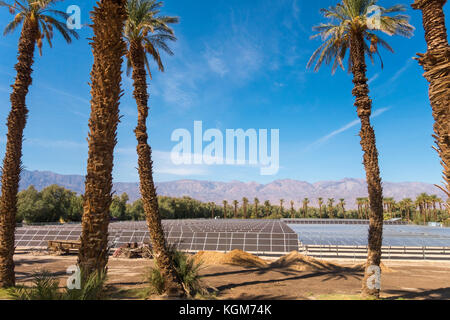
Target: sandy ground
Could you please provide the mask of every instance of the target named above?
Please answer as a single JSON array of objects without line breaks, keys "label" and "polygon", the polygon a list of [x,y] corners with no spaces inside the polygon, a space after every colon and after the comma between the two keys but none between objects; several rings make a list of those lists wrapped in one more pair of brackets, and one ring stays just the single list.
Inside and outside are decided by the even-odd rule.
[{"label": "sandy ground", "polygon": [[[205,284],[218,290],[215,298],[220,299],[329,299],[336,295],[341,298],[360,294],[362,272],[351,269],[347,269],[339,271],[298,271],[286,268],[268,268],[244,267],[229,265],[208,265],[202,267],[201,272]],[[382,298],[401,299],[450,299],[450,262],[416,261],[383,261],[392,272],[382,274]],[[115,291],[124,293],[115,297],[124,299],[136,297],[125,293],[133,289],[137,290],[146,287],[144,276],[146,270],[153,265],[153,260],[135,259],[137,260],[110,258],[108,266],[108,285]],[[48,270],[61,279],[61,285],[65,285],[67,277],[66,271],[68,267],[76,263],[77,256],[44,256],[25,253],[20,253],[15,255],[17,281],[21,284],[28,284],[34,271]],[[355,264],[355,260],[328,260],[347,267]]]}]

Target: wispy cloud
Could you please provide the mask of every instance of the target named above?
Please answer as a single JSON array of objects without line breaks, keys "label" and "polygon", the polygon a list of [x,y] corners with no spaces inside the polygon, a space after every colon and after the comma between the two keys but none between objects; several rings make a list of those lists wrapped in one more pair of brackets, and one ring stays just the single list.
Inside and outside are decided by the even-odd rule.
[{"label": "wispy cloud", "polygon": [[394,82],[410,67],[414,61],[412,59],[408,59],[402,68],[397,71],[388,81],[388,84],[390,84]]},{"label": "wispy cloud", "polygon": [[87,149],[88,145],[87,146],[87,142],[80,142],[68,140],[54,140],[35,138],[28,138],[24,140],[24,144],[36,147],[46,148],[59,149]]},{"label": "wispy cloud", "polygon": [[380,74],[378,73],[377,73],[371,77],[368,81],[367,83],[369,84],[369,85],[373,82],[378,78]]},{"label": "wispy cloud", "polygon": [[[356,126],[360,123],[360,119],[357,119],[352,121],[340,128],[328,134],[317,140],[311,144],[305,149],[309,149],[308,150],[312,148],[317,147],[323,144],[332,138]],[[376,118],[390,109],[389,107],[385,108],[382,108],[377,110],[372,114],[371,119]]]}]

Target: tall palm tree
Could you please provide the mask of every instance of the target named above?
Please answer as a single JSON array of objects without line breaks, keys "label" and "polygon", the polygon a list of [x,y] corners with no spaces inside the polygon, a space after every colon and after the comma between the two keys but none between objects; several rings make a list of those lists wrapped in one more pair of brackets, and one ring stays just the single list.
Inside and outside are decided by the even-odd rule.
[{"label": "tall palm tree", "polygon": [[242,200],[243,204],[243,218],[246,219],[247,219],[248,204],[249,202],[248,198],[244,197],[243,198]]},{"label": "tall palm tree", "polygon": [[294,205],[295,203],[292,199],[290,202],[291,208],[290,210],[291,214],[291,218],[295,218],[295,210]]},{"label": "tall palm tree", "polygon": [[[326,18],[330,19],[329,23],[320,25],[314,28],[318,33],[315,37],[321,36],[324,42],[313,54],[308,64],[308,68],[317,60],[315,70],[319,69],[323,62],[328,63],[333,62],[333,73],[339,65],[344,70],[343,61],[349,49],[349,68],[353,74],[354,88],[352,92],[356,99],[355,104],[361,123],[361,144],[364,155],[363,161],[366,173],[370,203],[369,246],[365,275],[363,281],[362,296],[380,297],[378,286],[367,286],[368,278],[372,276],[374,268],[379,268],[381,256],[383,213],[382,198],[382,189],[378,161],[378,152],[376,146],[375,134],[370,122],[372,103],[368,95],[369,91],[366,74],[366,64],[365,59],[366,53],[372,61],[375,53],[379,55],[379,45],[393,51],[389,44],[374,32],[380,31],[389,35],[396,34],[411,37],[414,29],[409,23],[409,17],[402,14],[390,15],[407,10],[401,5],[396,5],[387,9],[376,5],[377,0],[344,0],[334,7],[320,10]],[[369,17],[373,12],[378,13],[373,17]]]},{"label": "tall palm tree", "polygon": [[334,208],[333,203],[334,205],[335,199],[333,198],[328,198],[328,212],[329,212],[328,214],[329,218],[333,218],[333,210]]},{"label": "tall palm tree", "polygon": [[100,0],[91,12],[92,26],[94,35],[91,43],[94,61],[91,73],[91,112],[89,121],[87,175],[85,181],[84,210],[82,220],[81,246],[78,257],[78,263],[85,277],[95,272],[104,272],[108,259],[108,253],[107,249],[108,239],[109,212],[112,199],[112,176],[114,149],[117,142],[116,136],[117,126],[119,122],[119,101],[122,94],[121,85],[121,67],[126,50],[126,46],[122,36],[124,24],[126,19],[125,0]]},{"label": "tall palm tree", "polygon": [[233,200],[234,214],[234,219],[237,219],[238,207],[239,202],[237,200]]},{"label": "tall palm tree", "polygon": [[448,43],[443,7],[448,0],[415,0],[411,7],[422,11],[423,21],[423,27],[425,31],[425,38],[427,45],[427,52],[424,54],[418,54],[418,62],[424,68],[425,72],[424,76],[430,84],[429,89],[429,95],[433,116],[435,121],[434,126],[434,136],[437,147],[436,150],[440,156],[443,169],[444,187],[437,186],[447,194],[447,210],[450,215],[450,129],[448,124],[450,117],[450,91],[449,87],[450,77],[449,59],[450,51],[450,47]]},{"label": "tall palm tree", "polygon": [[310,202],[308,198],[304,198],[302,202],[303,208],[303,209],[304,218],[307,218],[308,210],[308,206],[309,202]]},{"label": "tall palm tree", "polygon": [[215,202],[211,202],[210,204],[211,210],[211,216],[213,220],[215,217],[215,210],[216,204]]},{"label": "tall palm tree", "polygon": [[282,219],[284,212],[284,207],[283,207],[285,199],[284,201],[284,199],[280,199],[280,206],[279,215]]},{"label": "tall palm tree", "polygon": [[266,200],[264,203],[264,205],[266,213],[266,218],[270,218],[269,217],[271,213],[271,205],[269,200]]},{"label": "tall palm tree", "polygon": [[227,211],[228,201],[226,200],[223,201],[224,213],[224,219],[228,218],[227,217]]},{"label": "tall palm tree", "polygon": [[2,182],[0,202],[0,287],[15,286],[14,262],[13,262],[15,234],[15,218],[17,211],[17,196],[20,178],[22,150],[23,132],[26,125],[28,110],[26,106],[26,97],[32,81],[32,67],[34,60],[35,47],[37,46],[41,55],[42,51],[43,40],[46,39],[51,48],[54,29],[62,35],[66,42],[70,43],[73,37],[78,39],[78,35],[75,31],[68,29],[65,22],[61,22],[58,18],[69,18],[66,13],[51,8],[56,0],[33,1],[29,0],[15,0],[13,5],[0,1],[0,7],[8,7],[11,13],[15,15],[14,19],[7,25],[4,31],[4,35],[11,33],[22,25],[18,46],[18,61],[15,67],[17,74],[10,97],[11,107],[7,122],[8,129],[5,155],[3,163],[1,180]]},{"label": "tall palm tree", "polygon": [[151,56],[158,66],[159,70],[163,72],[164,68],[159,50],[160,49],[173,56],[173,54],[166,42],[176,40],[174,33],[169,24],[178,22],[178,17],[167,17],[159,15],[163,3],[152,0],[128,0],[127,7],[128,18],[126,22],[124,35],[127,43],[127,73],[132,72],[134,90],[133,94],[137,104],[138,116],[138,121],[135,133],[137,140],[138,168],[140,180],[140,191],[153,248],[158,265],[165,280],[165,292],[171,295],[185,295],[181,281],[178,276],[167,246],[161,219],[153,177],[152,149],[148,143],[147,120],[149,114],[147,84],[147,73],[151,77],[150,69],[147,55]]},{"label": "tall palm tree", "polygon": [[339,204],[342,210],[343,216],[345,220],[345,212],[346,214],[345,209],[345,200],[344,198],[340,198],[339,200],[340,202]]},{"label": "tall palm tree", "polygon": [[321,220],[322,218],[322,208],[324,201],[323,203],[323,198],[321,197],[318,198],[319,212],[319,216]]},{"label": "tall palm tree", "polygon": [[258,215],[258,206],[260,202],[258,198],[255,197],[254,200],[255,212],[255,216],[257,220],[259,216]]},{"label": "tall palm tree", "polygon": [[363,214],[362,214],[363,198],[356,198],[356,201],[358,213],[358,218],[361,219],[362,219]]}]

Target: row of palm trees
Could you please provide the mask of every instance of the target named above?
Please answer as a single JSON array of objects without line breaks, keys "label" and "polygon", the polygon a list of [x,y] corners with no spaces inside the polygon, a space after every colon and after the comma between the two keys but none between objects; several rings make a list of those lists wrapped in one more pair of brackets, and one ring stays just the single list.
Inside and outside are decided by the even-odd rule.
[{"label": "row of palm trees", "polygon": [[[177,18],[159,17],[159,9],[163,4],[154,0],[99,0],[91,14],[94,36],[91,43],[94,59],[91,75],[91,110],[88,140],[89,148],[82,225],[81,249],[78,262],[86,275],[105,269],[107,261],[107,234],[111,199],[113,156],[119,119],[119,103],[121,95],[121,68],[123,56],[127,57],[128,66],[133,70],[134,95],[138,109],[138,122],[135,132],[138,143],[137,147],[141,193],[156,258],[165,279],[166,292],[171,295],[185,295],[184,290],[177,276],[167,250],[162,230],[152,171],[151,149],[147,142],[148,137],[146,123],[148,112],[147,73],[150,74],[146,57],[149,53],[163,72],[159,49],[172,53],[165,42],[176,39],[168,24],[177,22]],[[370,122],[372,103],[367,82],[365,55],[372,59],[375,54],[379,55],[379,45],[393,52],[389,44],[374,32],[380,31],[389,35],[395,34],[410,37],[414,29],[409,23],[408,16],[399,13],[406,10],[402,5],[385,8],[376,5],[376,0],[343,0],[337,5],[321,11],[330,22],[314,27],[324,42],[312,56],[308,68],[316,61],[315,71],[324,63],[333,63],[333,73],[339,65],[344,69],[343,60],[349,50],[349,68],[353,75],[355,106],[361,122],[361,143],[369,197],[369,249],[362,291],[364,296],[379,297],[380,289],[378,285],[371,285],[367,280],[374,275],[374,266],[379,268],[381,256],[383,209],[383,198],[375,134]],[[2,175],[2,192],[0,200],[0,287],[15,285],[13,256],[14,243],[15,214],[17,210],[17,195],[21,165],[23,131],[26,123],[27,113],[25,99],[30,85],[35,46],[41,49],[43,39],[51,40],[55,28],[68,42],[78,35],[57,18],[68,19],[67,14],[50,8],[57,0],[14,0],[13,6],[0,0],[0,5],[18,13],[4,31],[9,32],[22,25],[16,69],[17,75],[11,96],[11,110],[8,120],[7,143]],[[422,10],[425,35],[428,47],[427,54],[419,56],[419,62],[426,70],[425,76],[430,83],[430,99],[435,120],[434,130],[437,148],[443,164],[445,185],[441,188],[450,196],[450,160],[448,114],[449,97],[448,90],[449,76],[448,59],[449,53],[443,10],[444,0],[416,0],[413,7]],[[369,16],[375,11],[379,11],[379,20],[375,21]]]},{"label": "row of palm trees", "polygon": [[[147,55],[156,61],[160,71],[164,71],[160,50],[173,54],[166,42],[177,40],[169,24],[178,23],[178,17],[168,17],[160,15],[160,9],[164,4],[155,0],[100,0],[91,13],[93,36],[91,43],[94,61],[91,73],[91,112],[89,121],[87,173],[86,177],[82,223],[81,245],[78,260],[84,279],[97,272],[105,272],[109,254],[107,248],[110,205],[112,201],[112,176],[114,148],[117,142],[117,126],[119,122],[119,103],[123,93],[121,88],[123,56],[127,58],[127,74],[132,70],[134,90],[133,94],[137,104],[138,121],[135,133],[137,141],[138,167],[142,199],[157,263],[165,280],[165,292],[171,296],[184,296],[186,293],[177,274],[165,241],[153,179],[151,149],[147,142],[148,137],[146,124],[148,108],[147,75],[151,76]],[[7,144],[2,175],[2,191],[0,202],[0,287],[10,287],[15,285],[14,263],[13,259],[14,249],[15,215],[17,211],[17,196],[21,167],[23,131],[25,127],[28,110],[25,101],[31,81],[32,68],[35,45],[42,49],[42,41],[45,37],[50,44],[55,29],[70,43],[73,38],[78,38],[78,34],[67,27],[66,22],[69,17],[66,13],[51,8],[57,0],[15,0],[12,5],[0,0],[0,6],[8,8],[15,16],[13,21],[6,26],[5,34],[13,31],[22,23],[22,30],[19,42],[19,54],[16,66],[17,74],[11,97],[11,110],[8,120]]]},{"label": "row of palm trees", "polygon": [[[400,217],[410,221],[412,217],[411,212],[417,208],[424,222],[433,220],[437,222],[437,208],[442,211],[445,204],[443,200],[436,195],[429,195],[425,193],[418,195],[415,201],[410,198],[406,198],[396,202],[393,197],[383,198],[383,211],[390,218],[395,218],[398,211],[400,211]],[[253,201],[253,206],[249,205],[249,199],[243,196],[240,207],[238,200],[233,200],[230,205],[227,200],[222,201],[224,218],[236,218],[240,217],[246,219],[252,217],[270,217],[273,212],[273,206],[268,199],[261,206],[259,199],[255,197]],[[317,200],[318,208],[316,208],[319,214],[319,218],[327,217],[332,218],[335,211],[339,211],[345,219],[347,211],[345,199],[341,197],[337,203],[335,198],[329,198],[325,199],[320,196]],[[298,212],[295,208],[295,200],[289,201],[290,207],[286,212],[284,206],[285,200],[280,198],[279,203],[276,209],[279,217],[289,217],[294,218],[299,216],[304,218],[308,217],[308,210],[313,208],[309,206],[311,202],[309,198],[305,198],[299,202],[301,205]],[[370,201],[368,197],[358,197],[355,202],[357,209],[357,217],[360,219],[369,219]],[[216,202],[209,202],[209,207],[213,219],[218,211]],[[401,213],[405,213],[404,217]]]}]

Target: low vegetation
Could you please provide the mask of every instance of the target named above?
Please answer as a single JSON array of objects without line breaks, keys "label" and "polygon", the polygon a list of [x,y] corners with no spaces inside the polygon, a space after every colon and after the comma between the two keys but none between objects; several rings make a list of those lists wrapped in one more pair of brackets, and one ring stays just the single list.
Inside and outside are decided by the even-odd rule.
[{"label": "low vegetation", "polygon": [[[310,200],[306,198],[301,201],[301,205],[297,210],[294,206],[294,201],[290,201],[290,207],[284,208],[284,200],[277,205],[273,205],[269,201],[259,204],[259,199],[255,198],[252,205],[247,199],[243,197],[242,206],[236,201],[236,209],[227,204],[219,206],[213,202],[205,203],[188,197],[178,198],[158,196],[161,219],[177,219],[210,218],[216,217],[223,218],[277,219],[282,218],[316,218],[359,219],[367,218],[368,212],[368,198],[356,198],[357,209],[346,209],[345,199],[318,199],[319,207],[309,206]],[[58,185],[52,185],[39,192],[32,186],[25,190],[19,192],[17,222],[35,223],[56,222],[77,222],[81,221],[83,206],[83,197]],[[442,223],[450,227],[450,217],[444,207],[441,199],[436,196],[423,193],[414,200],[408,198],[397,202],[392,198],[384,198],[384,219],[398,218],[417,224],[422,224],[432,221]],[[145,214],[141,199],[130,203],[128,195],[125,193],[119,196],[114,196],[110,209],[110,214],[112,219],[123,221],[145,221]]]},{"label": "low vegetation", "polygon": [[105,288],[106,278],[106,272],[93,273],[83,282],[80,289],[61,289],[59,285],[59,280],[53,276],[49,271],[41,271],[34,274],[31,287],[23,286],[17,286],[6,290],[6,294],[7,298],[15,300],[101,300],[106,298],[106,292]]},{"label": "low vegetation", "polygon": [[[183,285],[183,286],[189,297],[194,298],[200,297],[208,294],[208,292],[201,281],[201,277],[199,273],[202,263],[199,262],[193,259],[185,253],[177,250],[172,247],[169,251],[177,273]],[[164,279],[160,271],[159,267],[156,262],[155,267],[149,269],[146,279],[150,285],[150,294],[162,295],[164,292]]]}]

